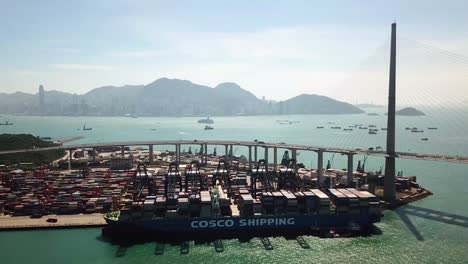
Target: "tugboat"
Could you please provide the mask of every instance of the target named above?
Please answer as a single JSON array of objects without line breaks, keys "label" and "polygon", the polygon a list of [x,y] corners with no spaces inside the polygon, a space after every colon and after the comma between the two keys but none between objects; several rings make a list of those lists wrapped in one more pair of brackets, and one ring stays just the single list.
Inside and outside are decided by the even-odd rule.
[{"label": "tugboat", "polygon": [[9,120],[5,121],[4,123],[0,123],[0,125],[9,126],[9,125],[13,125],[13,123],[10,123]]},{"label": "tugboat", "polygon": [[214,122],[214,120],[209,118],[208,116],[206,119],[202,119],[198,120],[198,123],[211,124],[215,123]]},{"label": "tugboat", "polygon": [[213,130],[214,128],[210,126],[206,125],[204,128],[204,130]]}]

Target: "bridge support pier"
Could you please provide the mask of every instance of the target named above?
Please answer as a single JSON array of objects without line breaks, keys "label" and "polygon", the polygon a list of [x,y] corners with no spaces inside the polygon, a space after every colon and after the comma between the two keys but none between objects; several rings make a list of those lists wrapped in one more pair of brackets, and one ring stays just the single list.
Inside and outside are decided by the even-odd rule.
[{"label": "bridge support pier", "polygon": [[354,188],[355,186],[354,187],[353,170],[353,157],[354,153],[347,153],[348,158],[347,175],[347,187],[351,187]]},{"label": "bridge support pier", "polygon": [[93,159],[93,163],[97,162],[96,161],[96,149],[94,148],[92,149]]},{"label": "bridge support pier", "polygon": [[276,173],[277,169],[277,147],[274,147],[273,150],[273,169]]},{"label": "bridge support pier", "polygon": [[391,202],[395,200],[396,193],[395,178],[395,121],[396,93],[396,23],[392,23],[391,38],[390,61],[389,84],[388,102],[387,129],[387,142],[386,149],[387,155],[385,159],[384,191],[384,200],[387,202]]},{"label": "bridge support pier", "polygon": [[154,156],[153,145],[149,145],[149,162],[151,165],[154,161]]},{"label": "bridge support pier", "polygon": [[208,146],[205,142],[204,147],[204,161],[202,162],[205,166],[207,164],[208,158],[208,147],[206,146]]},{"label": "bridge support pier", "polygon": [[124,158],[125,150],[125,146],[121,146],[121,154],[122,158]]},{"label": "bridge support pier", "polygon": [[233,145],[230,145],[229,155],[229,159],[231,160],[234,154],[233,151]]},{"label": "bridge support pier", "polygon": [[268,164],[268,151],[269,151],[268,147],[264,147],[264,156],[265,164],[269,165]]},{"label": "bridge support pier", "polygon": [[323,172],[323,155],[324,151],[323,149],[319,149],[317,152],[318,157],[317,172],[317,187],[320,188],[323,184],[324,179]]},{"label": "bridge support pier", "polygon": [[200,144],[199,152],[198,155],[200,155],[200,164],[204,164],[204,144]]},{"label": "bridge support pier", "polygon": [[175,146],[176,154],[176,163],[179,164],[180,162],[180,144],[176,144]]},{"label": "bridge support pier", "polygon": [[254,159],[255,163],[258,163],[257,150],[257,146],[254,146]]},{"label": "bridge support pier", "polygon": [[295,149],[291,149],[291,159],[294,159],[297,163],[297,150]]},{"label": "bridge support pier", "polygon": [[229,153],[228,154],[229,149],[228,151],[228,145],[224,145],[225,147],[225,159],[224,159],[226,163],[228,161],[228,157]]},{"label": "bridge support pier", "polygon": [[248,157],[249,169],[252,169],[252,146],[248,146]]},{"label": "bridge support pier", "polygon": [[292,158],[295,162],[294,161],[294,165],[293,169],[295,173],[297,170],[297,149],[291,149],[291,160]]},{"label": "bridge support pier", "polygon": [[69,170],[71,170],[71,167],[73,155],[73,151],[71,148],[69,151],[68,169]]}]

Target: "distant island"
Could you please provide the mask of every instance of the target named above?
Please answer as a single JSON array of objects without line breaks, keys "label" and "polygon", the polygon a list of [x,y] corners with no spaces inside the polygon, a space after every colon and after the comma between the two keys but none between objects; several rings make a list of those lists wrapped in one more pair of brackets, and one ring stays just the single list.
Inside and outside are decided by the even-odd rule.
[{"label": "distant island", "polygon": [[63,116],[224,116],[247,115],[278,115],[301,114],[356,114],[365,113],[361,109],[351,104],[343,102],[324,96],[309,94],[302,94],[288,100],[277,102],[259,99],[251,93],[243,89],[237,84],[228,82],[219,84],[215,88],[196,84],[186,80],[162,78],[147,85],[127,85],[119,87],[111,86],[96,88],[82,95],[56,91],[45,91],[44,87],[41,85],[37,94],[31,94],[19,92],[8,94],[0,92],[0,113],[7,114],[26,115]]},{"label": "distant island", "polygon": [[[48,147],[59,146],[52,142],[40,139],[41,138],[28,134],[0,134],[0,151],[12,150],[17,149],[24,149],[43,148]],[[9,165],[16,164],[24,162],[29,162],[35,165],[47,164],[64,156],[65,152],[62,150],[53,150],[49,151],[45,151],[14,154],[10,154],[0,155],[0,165]]]},{"label": "distant island", "polygon": [[397,111],[396,110],[396,115],[405,116],[425,116],[425,113],[412,107],[408,107],[401,109]]}]

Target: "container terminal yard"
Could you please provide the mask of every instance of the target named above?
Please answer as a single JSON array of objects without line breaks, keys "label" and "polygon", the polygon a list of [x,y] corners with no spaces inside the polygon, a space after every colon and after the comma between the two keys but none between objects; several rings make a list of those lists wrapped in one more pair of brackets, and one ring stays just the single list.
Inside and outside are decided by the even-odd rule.
[{"label": "container terminal yard", "polygon": [[[0,210],[4,215],[0,217],[0,229],[25,229],[94,226],[105,226],[106,222],[102,214],[109,213],[107,220],[112,217],[112,212],[120,209],[122,219],[127,215],[146,217],[167,216],[196,217],[213,212],[213,194],[217,192],[220,216],[234,216],[253,215],[268,211],[273,214],[284,214],[290,212],[296,213],[320,209],[316,203],[307,201],[307,195],[319,197],[326,193],[325,203],[327,213],[337,214],[354,210],[350,201],[357,198],[363,204],[367,204],[371,201],[380,209],[380,202],[371,193],[381,196],[383,183],[382,176],[362,171],[362,167],[352,172],[352,181],[348,185],[349,173],[345,170],[325,168],[321,176],[318,170],[305,168],[289,157],[289,152],[285,151],[281,164],[269,164],[263,160],[249,162],[245,156],[235,157],[228,151],[224,156],[206,153],[202,147],[198,152],[156,151],[140,148],[124,148],[97,148],[92,151],[88,149],[75,149],[63,159],[54,164],[59,167],[70,166],[75,170],[32,167],[22,163],[22,169],[9,170],[5,169],[0,174]],[[431,193],[418,186],[414,177],[396,177],[397,195],[400,201],[406,202],[424,197]],[[339,204],[343,197],[349,201]],[[306,203],[312,206],[308,209]],[[322,191],[317,190],[320,185]],[[203,203],[210,205],[204,207]]]}]

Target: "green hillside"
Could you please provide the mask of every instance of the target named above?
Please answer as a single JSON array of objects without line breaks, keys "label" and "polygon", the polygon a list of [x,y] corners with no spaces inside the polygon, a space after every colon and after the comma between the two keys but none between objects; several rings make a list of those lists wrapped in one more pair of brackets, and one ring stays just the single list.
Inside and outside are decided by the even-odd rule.
[{"label": "green hillside", "polygon": [[[40,148],[56,146],[57,145],[49,141],[44,141],[39,138],[29,134],[0,134],[0,151],[19,149],[25,149]],[[28,153],[14,154],[10,154],[0,155],[0,164],[9,165],[15,164],[23,162],[30,162],[38,165],[41,164],[46,164],[63,156],[65,151],[61,150],[53,150],[51,151],[45,151]]]}]

